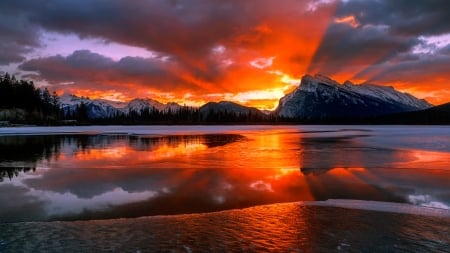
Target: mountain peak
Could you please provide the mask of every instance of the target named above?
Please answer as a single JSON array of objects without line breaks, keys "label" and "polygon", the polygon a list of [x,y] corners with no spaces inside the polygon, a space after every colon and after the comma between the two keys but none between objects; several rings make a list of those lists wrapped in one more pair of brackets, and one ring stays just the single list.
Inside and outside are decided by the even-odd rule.
[{"label": "mountain peak", "polygon": [[354,83],[348,80],[346,80],[343,84],[343,86],[351,86],[356,85]]},{"label": "mountain peak", "polygon": [[291,93],[280,99],[280,103],[276,111],[280,116],[293,118],[316,119],[358,117],[369,117],[394,112],[398,112],[419,110],[428,108],[432,105],[424,100],[419,99],[407,93],[403,93],[394,89],[393,87],[370,84],[357,84],[347,81],[341,84],[324,75],[317,74],[316,76],[306,75],[302,78],[300,86]]},{"label": "mountain peak", "polygon": [[321,74],[317,74],[313,76],[307,74],[307,75],[303,76],[300,84],[298,88],[299,89],[308,92],[316,92],[316,91],[321,85],[332,86],[336,86],[336,87],[340,86],[340,84],[334,80],[326,76]]}]

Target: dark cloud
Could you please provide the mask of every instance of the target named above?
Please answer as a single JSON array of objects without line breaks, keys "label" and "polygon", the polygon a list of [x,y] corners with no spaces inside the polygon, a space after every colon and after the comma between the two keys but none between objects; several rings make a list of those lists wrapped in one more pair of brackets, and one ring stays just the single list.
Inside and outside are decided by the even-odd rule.
[{"label": "dark cloud", "polygon": [[[330,75],[346,72],[352,77],[360,77],[373,65],[382,65],[400,57],[418,58],[412,54],[412,49],[424,42],[420,39],[424,36],[438,35],[450,33],[450,7],[448,1],[443,0],[421,1],[372,1],[350,0],[340,4],[336,12],[334,23],[330,24],[324,37],[311,62],[308,72],[319,72]],[[406,51],[410,53],[405,56]]]},{"label": "dark cloud", "polygon": [[448,49],[443,49],[431,54],[425,54],[419,55],[413,58],[411,57],[406,57],[402,58],[400,57],[372,66],[373,69],[379,71],[372,71],[378,74],[368,78],[368,82],[399,82],[412,79],[415,82],[420,83],[433,81],[438,78],[444,79],[448,74],[450,63],[450,54],[440,53]]},{"label": "dark cloud", "polygon": [[38,28],[25,20],[24,20],[22,16],[15,16],[3,13],[0,9],[1,20],[0,25],[0,65],[6,65],[10,63],[19,62],[25,60],[25,56],[29,53],[33,51],[33,49],[40,46]]},{"label": "dark cloud", "polygon": [[431,0],[427,1],[419,0],[399,0],[393,1],[387,0],[377,1],[371,0],[367,1],[359,0],[353,0],[342,3],[339,8],[336,17],[343,17],[351,15],[356,17],[357,21],[363,26],[366,25],[387,26],[391,34],[407,36],[428,35],[436,35],[450,32],[450,28],[448,24],[450,23],[450,3],[446,0]]},{"label": "dark cloud", "polygon": [[[156,0],[128,2],[124,0],[108,1],[104,0],[94,1],[75,1],[71,0],[51,1],[32,1],[19,0],[12,3],[2,3],[0,7],[11,10],[23,9],[30,21],[43,27],[48,30],[64,33],[75,33],[82,37],[100,37],[125,44],[138,46],[157,51],[176,55],[181,48],[186,54],[204,52],[217,43],[229,41],[237,35],[259,32],[253,28],[259,25],[263,19],[284,12],[295,14],[300,14],[304,9],[304,4],[291,1],[286,5],[280,5],[280,12],[273,9],[274,4],[269,1],[258,1],[257,7],[253,1],[242,2],[237,0],[225,1],[216,0],[208,1],[203,0],[179,1],[164,1]],[[256,40],[248,39],[239,42],[251,44],[255,43],[264,38],[255,36]]]},{"label": "dark cloud", "polygon": [[415,37],[392,36],[385,27],[371,26],[353,27],[345,23],[331,24],[327,31],[319,48],[315,55],[309,68],[309,72],[321,72],[325,74],[332,75],[342,71],[348,71],[348,68],[363,68],[388,58],[402,52],[409,51],[419,40]]},{"label": "dark cloud", "polygon": [[[150,88],[158,89],[164,91],[172,89],[182,80],[177,79],[176,75],[171,71],[177,71],[177,65],[169,59],[133,57],[124,57],[117,61],[105,56],[86,50],[79,50],[66,57],[60,55],[34,59],[25,62],[18,67],[22,70],[38,72],[38,76],[34,76],[34,78],[40,78],[54,85],[55,88],[69,82],[73,82],[76,88],[89,89],[93,85],[100,90],[107,90],[115,87],[113,86],[121,87],[125,81],[130,82]],[[188,88],[190,84],[184,84]]]},{"label": "dark cloud", "polygon": [[[276,44],[274,40],[279,39],[281,33],[276,31],[283,29],[282,33],[290,33],[292,37],[308,37],[315,34],[314,30],[322,30],[302,24],[313,14],[307,13],[307,7],[310,1],[287,0],[280,4],[271,0],[251,1],[229,0],[231,1],[212,0],[170,1],[151,0],[130,2],[123,0],[108,1],[104,0],[94,1],[67,0],[53,1],[34,1],[19,0],[8,3],[0,3],[0,7],[9,12],[21,12],[32,23],[52,32],[76,34],[82,38],[98,38],[119,43],[141,47],[165,56],[171,57],[180,63],[194,77],[206,82],[217,82],[217,76],[221,74],[222,64],[211,58],[211,51],[214,47],[223,46],[227,48],[227,55],[239,57],[245,51],[255,57],[264,57],[271,56],[282,51],[272,49],[269,56],[266,49]],[[325,17],[319,22],[314,22],[323,25],[329,23]],[[327,5],[322,4],[320,9],[326,9]],[[286,22],[293,25],[286,26]],[[308,31],[303,34],[304,28]]]},{"label": "dark cloud", "polygon": [[79,50],[66,57],[60,55],[43,58],[32,59],[18,66],[21,70],[38,72],[41,78],[45,80],[50,80],[55,82],[82,81],[80,80],[91,81],[97,79],[98,75],[102,75],[101,71],[105,71],[114,65],[114,61],[110,58],[85,50]]}]

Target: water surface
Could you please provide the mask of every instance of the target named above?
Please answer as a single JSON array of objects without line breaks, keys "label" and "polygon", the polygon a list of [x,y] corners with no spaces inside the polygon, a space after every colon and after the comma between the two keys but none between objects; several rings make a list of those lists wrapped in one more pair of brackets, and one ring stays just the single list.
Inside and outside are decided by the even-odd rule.
[{"label": "water surface", "polygon": [[310,206],[299,203],[288,203],[259,206],[243,209],[236,209],[219,212],[187,215],[155,216],[127,219],[63,222],[43,222],[0,224],[0,252],[6,252],[371,252],[449,252],[450,238],[450,218],[442,218],[436,217],[329,207]]},{"label": "water surface", "polygon": [[0,222],[104,219],[174,214],[199,213],[248,207],[276,203],[336,199],[351,199],[393,202],[448,209],[450,204],[450,129],[445,127],[404,127],[400,126],[380,127],[356,126],[240,126],[236,127],[180,126],[145,126],[138,127],[31,128],[0,129]]}]

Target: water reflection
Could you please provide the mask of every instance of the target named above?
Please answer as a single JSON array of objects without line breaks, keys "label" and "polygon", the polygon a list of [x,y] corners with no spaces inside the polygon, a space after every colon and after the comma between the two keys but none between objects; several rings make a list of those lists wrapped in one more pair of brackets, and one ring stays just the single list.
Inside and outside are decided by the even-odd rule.
[{"label": "water reflection", "polygon": [[[8,204],[0,210],[0,221],[96,219],[164,214],[173,214],[212,211],[248,207],[256,205],[304,200],[324,200],[334,198],[357,199],[401,202],[445,208],[450,206],[449,169],[450,153],[445,151],[432,151],[376,145],[366,140],[373,138],[373,133],[360,130],[322,131],[292,131],[269,130],[265,131],[250,131],[240,134],[234,133],[166,136],[156,135],[106,135],[16,136],[0,137],[0,176],[10,178],[0,183],[0,202]],[[29,207],[29,212],[18,211],[24,206]]]},{"label": "water reflection", "polygon": [[59,149],[60,147],[58,137],[52,136],[41,137],[37,136],[24,136],[8,137],[0,136],[0,182],[7,178],[11,179],[21,173],[26,172],[35,171],[38,163],[44,160],[49,159],[59,153]]}]

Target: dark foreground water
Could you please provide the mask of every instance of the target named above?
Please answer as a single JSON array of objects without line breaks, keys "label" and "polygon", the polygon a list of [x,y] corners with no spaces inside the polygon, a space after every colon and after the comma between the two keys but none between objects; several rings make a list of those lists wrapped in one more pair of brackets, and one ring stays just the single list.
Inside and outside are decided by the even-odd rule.
[{"label": "dark foreground water", "polygon": [[347,209],[332,207],[305,206],[300,203],[290,203],[261,206],[245,209],[202,214],[148,217],[142,218],[89,221],[0,224],[0,252],[172,252],[450,252],[450,216],[443,218],[394,213]]},{"label": "dark foreground water", "polygon": [[[449,252],[450,162],[450,127],[354,126],[241,126],[234,127],[206,126],[142,127],[16,128],[0,128],[0,252],[35,252],[39,251],[68,252],[98,251],[133,252],[173,251],[178,252],[217,251],[291,251],[398,252]],[[346,209],[336,207],[304,205],[296,201],[323,201],[328,199],[383,201],[383,205],[394,205],[382,212],[362,210],[357,206]],[[401,203],[421,207],[425,210],[444,210],[444,215],[430,216],[425,212],[405,213],[393,203]]]}]

